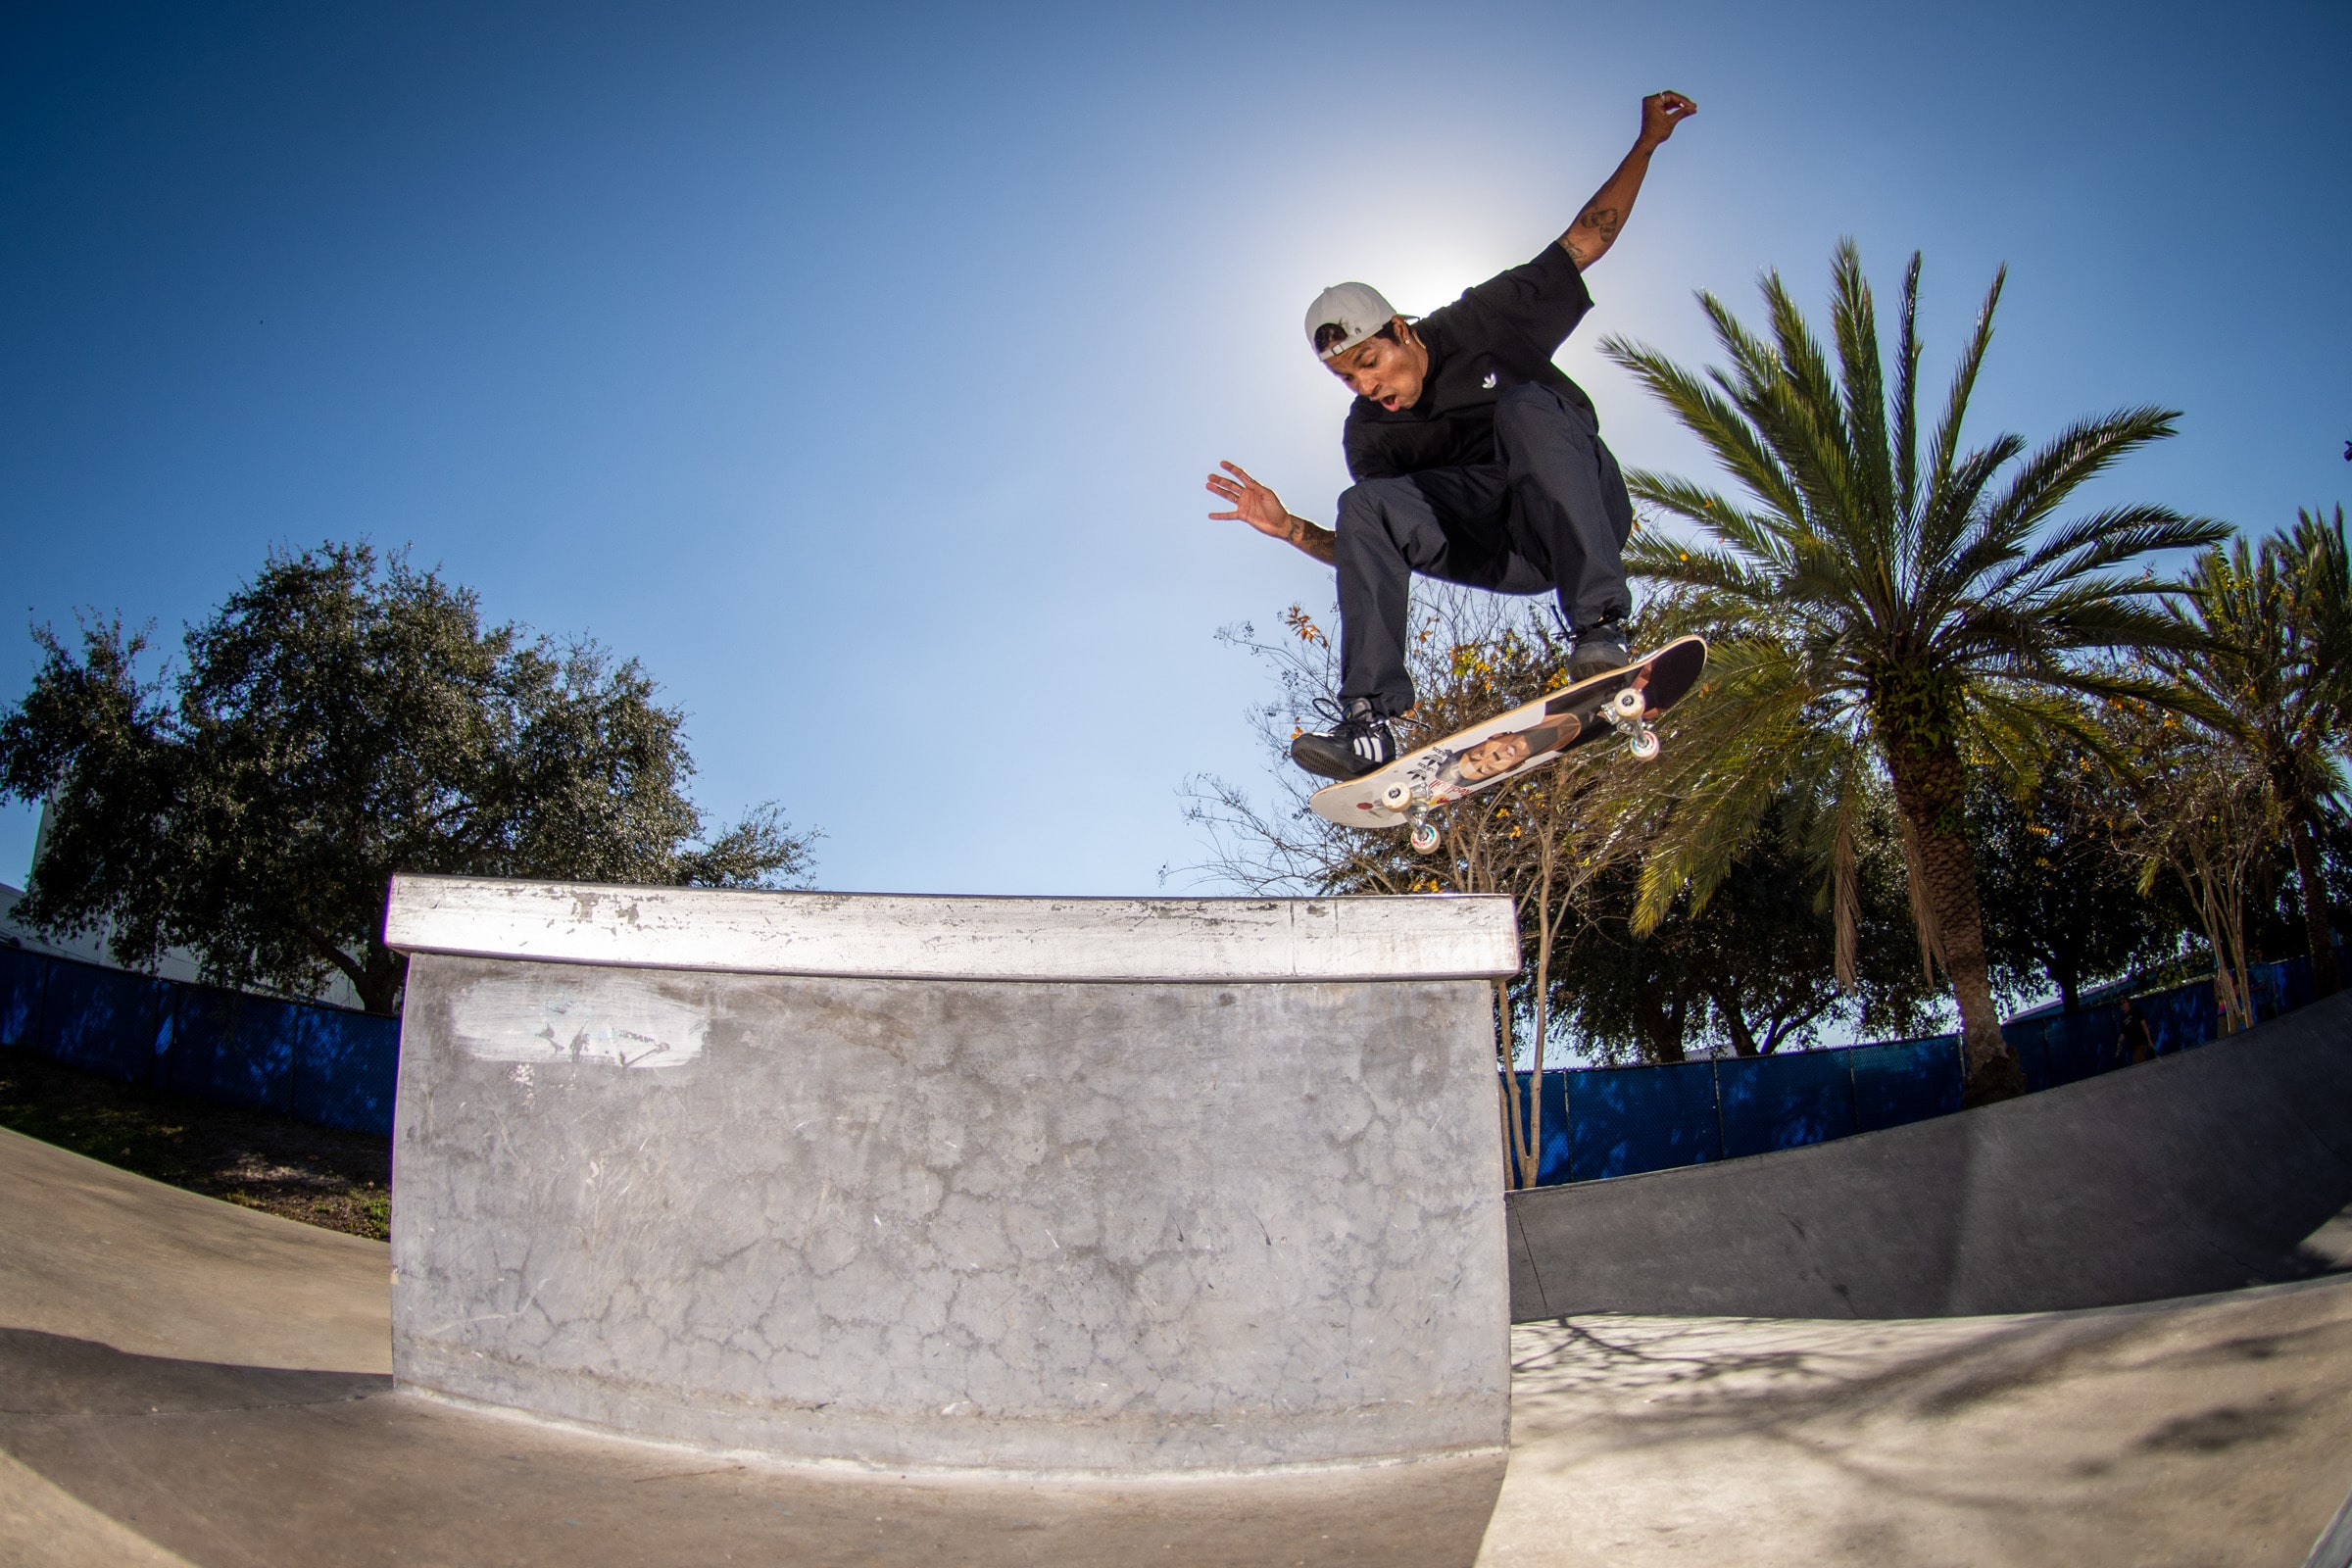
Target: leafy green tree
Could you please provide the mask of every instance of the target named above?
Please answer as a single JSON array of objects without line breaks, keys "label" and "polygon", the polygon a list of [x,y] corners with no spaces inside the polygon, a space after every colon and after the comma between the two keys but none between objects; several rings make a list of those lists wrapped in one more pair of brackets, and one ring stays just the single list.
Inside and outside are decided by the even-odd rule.
[{"label": "leafy green tree", "polygon": [[2291,849],[2318,995],[2341,989],[2321,858],[2322,804],[2342,787],[2337,759],[2346,740],[2347,657],[2352,655],[2352,580],[2340,507],[2331,525],[2305,512],[2293,531],[2251,545],[2244,537],[2201,553],[2192,566],[2175,612],[2201,637],[2157,661],[2194,699],[2194,711],[2245,749],[2269,783]]},{"label": "leafy green tree", "polygon": [[1883,799],[1865,814],[1848,870],[1860,894],[1839,909],[1812,846],[1835,804],[1792,789],[1778,797],[1703,907],[1693,912],[1687,891],[1646,934],[1635,935],[1639,884],[1633,875],[1615,875],[1578,911],[1584,921],[1557,964],[1560,1010],[1587,1041],[1608,1058],[1655,1061],[1684,1060],[1689,1042],[1702,1037],[1746,1057],[1808,1045],[1835,1019],[1874,1034],[1906,1034],[1919,1028],[1934,1005],[1910,928],[1896,830]]},{"label": "leafy green tree", "polygon": [[1987,955],[1995,979],[2013,999],[2054,987],[2065,1011],[2076,1011],[2082,990],[2177,951],[2183,933],[2180,912],[2161,899],[2141,894],[2134,862],[2115,834],[2124,787],[2094,754],[2075,744],[2062,747],[2028,780],[2005,780],[1986,768],[1972,780],[1969,815],[1979,877]]},{"label": "leafy green tree", "polygon": [[52,931],[106,929],[119,960],[145,967],[170,946],[188,947],[217,981],[315,997],[340,972],[371,1011],[396,1011],[406,963],[379,939],[388,883],[395,870],[633,883],[776,885],[806,874],[812,835],[793,833],[771,806],[704,840],[704,818],[681,790],[692,769],[677,710],[658,704],[650,677],[593,645],[527,642],[514,625],[482,626],[475,595],[362,545],[331,544],[297,557],[277,555],[185,641],[185,664],[149,683],[136,675],[145,641],[117,622],[85,624],[79,657],[47,631],[35,633],[45,658],[27,695],[0,720],[0,792],[48,803],[43,852],[17,914]]},{"label": "leafy green tree", "polygon": [[2130,760],[2129,788],[2116,803],[2118,843],[2136,859],[2139,891],[2150,895],[2168,872],[2186,898],[2215,959],[2214,986],[2223,1032],[2250,1028],[2253,1018],[2248,973],[2255,953],[2248,935],[2261,903],[2276,904],[2276,884],[2269,876],[2285,824],[2259,755],[2233,727],[2203,724],[2148,702],[2123,701],[2112,706],[2104,721]]},{"label": "leafy green tree", "polygon": [[1910,926],[1897,829],[1884,797],[1867,805],[1847,851],[1856,863],[1844,869],[1857,894],[1840,909],[1812,851],[1835,803],[1791,793],[1777,801],[1692,924],[1693,956],[1711,1004],[1713,1034],[1741,1056],[1768,1054],[1788,1044],[1809,1045],[1822,1024],[1840,1015],[1864,1033],[1899,1035],[1915,1032],[1932,1011],[1935,996],[1920,965]]},{"label": "leafy green tree", "polygon": [[1612,866],[1592,888],[1553,966],[1552,1011],[1592,1057],[1605,1064],[1660,1064],[1682,1062],[1703,1036],[1709,1002],[1706,984],[1692,950],[1699,945],[1684,900],[1652,928],[1639,929],[1632,915],[1641,890],[1637,865]]},{"label": "leafy green tree", "polygon": [[1668,613],[1715,638],[1710,690],[1685,721],[1674,784],[1688,793],[1676,832],[1645,865],[1642,917],[1657,921],[1686,885],[1700,905],[1724,878],[1774,799],[1793,777],[1819,780],[1835,800],[1860,802],[1864,774],[1883,770],[1898,808],[1921,940],[1949,980],[1960,1014],[1972,1101],[2019,1093],[2023,1074],[2000,1035],[1967,820],[1968,755],[2024,755],[2078,722],[2068,696],[2140,690],[2083,655],[2185,647],[2196,635],[2154,603],[2162,584],[2112,570],[2155,551],[2207,547],[2227,534],[2224,525],[2149,505],[2121,505],[2053,523],[2078,489],[2134,450],[2173,432],[2175,414],[2147,407],[2081,420],[2033,452],[2014,434],[1963,452],[1962,424],[1990,335],[2002,279],[1996,276],[1932,430],[1920,424],[1916,255],[1902,284],[1891,381],[1883,360],[1873,298],[1851,242],[1839,246],[1831,273],[1835,365],[1776,272],[1763,281],[1769,335],[1752,332],[1711,294],[1699,298],[1730,366],[1702,375],[1620,338],[1605,348],[1701,441],[1745,499],[1653,472],[1627,476],[1645,509],[1691,526],[1695,539],[1646,528],[1628,551],[1629,569],[1664,589]]}]

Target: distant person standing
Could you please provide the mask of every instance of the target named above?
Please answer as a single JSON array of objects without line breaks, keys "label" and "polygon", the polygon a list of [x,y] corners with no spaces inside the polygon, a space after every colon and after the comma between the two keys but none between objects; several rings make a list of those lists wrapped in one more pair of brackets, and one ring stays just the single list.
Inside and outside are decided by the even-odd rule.
[{"label": "distant person standing", "polygon": [[2132,1000],[2127,999],[2121,1006],[2121,1021],[2116,1047],[2119,1066],[2151,1060],[2156,1053],[2152,1028],[2148,1020]]},{"label": "distant person standing", "polygon": [[[1231,509],[1208,515],[1241,521],[1337,568],[1342,682],[1328,731],[1298,736],[1291,755],[1307,771],[1337,779],[1355,778],[1395,760],[1398,749],[1390,723],[1417,700],[1406,664],[1409,582],[1414,573],[1510,595],[1553,592],[1574,639],[1567,675],[1582,680],[1631,662],[1625,624],[1631,606],[1620,553],[1633,523],[1630,498],[1590,399],[1551,359],[1592,305],[1583,275],[1617,240],[1657,150],[1696,104],[1669,90],[1642,99],[1639,136],[1621,164],[1553,244],[1416,322],[1364,282],[1339,283],[1314,299],[1305,316],[1306,342],[1322,364],[1355,395],[1344,427],[1344,451],[1354,485],[1342,495],[1333,530],[1291,514],[1275,493],[1229,461],[1206,486]],[[1356,215],[1375,224],[1412,221],[1411,193],[1375,184],[1332,198],[1371,204]]]}]

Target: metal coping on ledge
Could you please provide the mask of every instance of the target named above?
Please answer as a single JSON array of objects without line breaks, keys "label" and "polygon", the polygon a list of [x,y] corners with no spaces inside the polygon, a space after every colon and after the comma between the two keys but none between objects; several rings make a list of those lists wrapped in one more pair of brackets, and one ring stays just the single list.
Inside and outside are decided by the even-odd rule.
[{"label": "metal coping on ledge", "polygon": [[1501,896],[1375,896],[1333,898],[1045,898],[748,891],[399,875],[393,879],[383,932],[387,945],[407,953],[637,967],[854,978],[1208,983],[1491,979],[1516,974],[1520,959],[1513,905]]}]

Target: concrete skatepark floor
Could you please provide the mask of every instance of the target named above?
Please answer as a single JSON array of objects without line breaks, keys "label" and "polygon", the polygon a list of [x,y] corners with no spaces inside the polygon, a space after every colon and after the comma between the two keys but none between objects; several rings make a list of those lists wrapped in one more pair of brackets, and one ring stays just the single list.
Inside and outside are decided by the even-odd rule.
[{"label": "concrete skatepark floor", "polygon": [[1592,1317],[1515,1331],[1514,1453],[1484,1558],[1494,1564],[1719,1561],[1745,1564],[2300,1564],[2352,1480],[2352,1281],[2330,1280],[2149,1305],[2016,1317],[1863,1322]]},{"label": "concrete skatepark floor", "polygon": [[2352,1279],[2329,1279],[2139,1306],[1997,1318],[1849,1322],[1589,1317],[1515,1330],[1514,1440],[1506,1475],[1491,1459],[1258,1481],[1039,1486],[796,1469],[552,1429],[390,1391],[384,1248],[170,1189],[11,1133],[0,1136],[0,1565],[67,1565],[910,1563],[1494,1564],[2300,1564],[2352,1480]]}]

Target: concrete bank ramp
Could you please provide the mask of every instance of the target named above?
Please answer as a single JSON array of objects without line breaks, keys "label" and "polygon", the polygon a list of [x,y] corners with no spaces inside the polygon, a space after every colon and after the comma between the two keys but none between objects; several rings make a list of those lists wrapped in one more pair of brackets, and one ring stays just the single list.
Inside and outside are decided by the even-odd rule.
[{"label": "concrete bank ramp", "polygon": [[1713,1164],[1510,1195],[1514,1321],[1598,1312],[1709,1316],[1896,1318],[2028,1312],[2139,1302],[2312,1277],[2352,1263],[2352,993],[2344,993],[2220,1043],[2001,1104],[1811,1147]]}]

